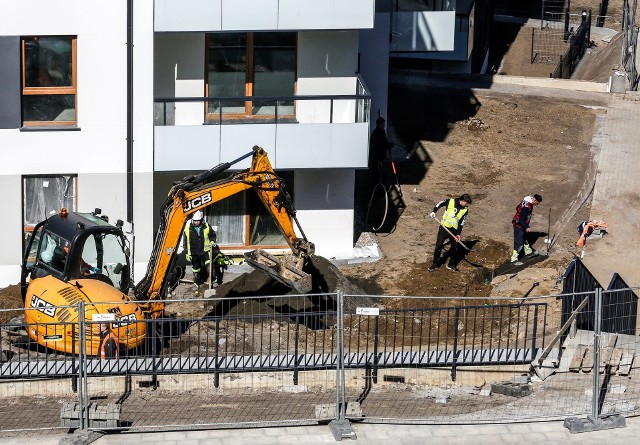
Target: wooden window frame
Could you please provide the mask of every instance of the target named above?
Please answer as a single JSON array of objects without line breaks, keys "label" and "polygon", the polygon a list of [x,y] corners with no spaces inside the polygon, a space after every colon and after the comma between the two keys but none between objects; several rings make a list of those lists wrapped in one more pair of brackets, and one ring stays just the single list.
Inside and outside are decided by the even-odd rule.
[{"label": "wooden window frame", "polygon": [[[257,121],[274,119],[275,114],[269,115],[252,115],[252,101],[248,99],[245,103],[245,113],[223,113],[219,111],[215,113],[209,113],[208,101],[204,101],[205,122],[214,122],[219,120],[221,115],[222,120],[257,120]],[[246,57],[247,68],[245,72],[245,96],[252,96],[254,84],[254,32],[247,32]],[[204,75],[205,83],[205,97],[209,97],[208,65],[209,67],[209,43],[211,39],[215,38],[215,33],[209,33],[205,35],[205,71]],[[296,61],[294,75],[294,97],[297,90],[297,63],[298,35],[296,32]],[[289,114],[277,114],[278,118],[287,119],[295,119],[295,112],[296,102],[294,99],[293,108],[293,113]]]},{"label": "wooden window frame", "polygon": [[[23,127],[61,126],[77,126],[78,116],[77,91],[77,36],[69,35],[38,35],[22,36],[20,40],[21,48],[21,97],[26,96],[61,95],[74,95],[74,101],[75,120],[71,121],[26,121],[21,117]],[[25,62],[26,58],[25,51],[25,41],[34,37],[71,37],[72,49],[72,85],[61,87],[26,87],[26,75]]]}]

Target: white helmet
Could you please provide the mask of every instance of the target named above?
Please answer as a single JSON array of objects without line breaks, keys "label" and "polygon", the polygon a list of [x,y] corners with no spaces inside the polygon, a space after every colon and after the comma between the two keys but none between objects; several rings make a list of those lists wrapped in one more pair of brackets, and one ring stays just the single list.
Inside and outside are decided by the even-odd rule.
[{"label": "white helmet", "polygon": [[202,211],[200,210],[199,210],[195,212],[193,216],[193,220],[202,220],[204,216]]}]

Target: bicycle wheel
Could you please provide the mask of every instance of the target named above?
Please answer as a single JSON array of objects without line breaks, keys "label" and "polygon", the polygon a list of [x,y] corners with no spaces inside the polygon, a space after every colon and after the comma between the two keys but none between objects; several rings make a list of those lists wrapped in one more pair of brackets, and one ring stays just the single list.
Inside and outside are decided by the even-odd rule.
[{"label": "bicycle wheel", "polygon": [[385,223],[388,213],[389,199],[386,187],[382,183],[378,183],[374,188],[368,205],[366,221],[368,227],[374,232],[375,232],[381,229]]}]

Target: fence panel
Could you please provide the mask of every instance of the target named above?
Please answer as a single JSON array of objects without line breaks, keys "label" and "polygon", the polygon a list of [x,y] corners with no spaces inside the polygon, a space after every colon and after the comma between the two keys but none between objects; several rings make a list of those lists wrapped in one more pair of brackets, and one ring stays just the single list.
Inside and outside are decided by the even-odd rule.
[{"label": "fence panel", "polygon": [[[0,415],[0,431],[24,435],[27,430],[79,427],[104,430],[188,429],[317,423],[342,418],[374,422],[430,423],[476,423],[562,419],[575,416],[637,413],[639,405],[637,311],[637,289],[631,289],[615,275],[609,290],[523,298],[369,297],[335,294],[165,301],[165,317],[145,322],[145,343],[127,350],[127,336],[140,334],[139,321],[117,319],[106,324],[119,335],[118,358],[101,357],[105,338],[99,318],[85,320],[87,302],[75,307],[39,307],[26,319],[37,320],[42,311],[77,311],[80,321],[61,324],[25,323],[24,310],[0,310],[0,395],[4,400]],[[565,290],[596,282],[576,261],[565,274]]]},{"label": "fence panel", "polygon": [[[77,338],[76,325],[69,323],[30,325],[25,324],[25,309],[0,309],[0,400],[0,431],[11,431],[19,433],[21,438],[29,430],[62,428],[60,418],[62,404],[66,402],[72,403],[78,400],[77,391],[79,361],[75,358],[70,359],[38,344],[31,336],[41,335],[47,343],[59,342],[69,338],[72,343]],[[37,319],[40,312],[50,308],[30,309],[32,319]]]},{"label": "fence panel", "polygon": [[599,343],[600,385],[598,393],[598,414],[605,415],[616,413],[629,414],[636,412],[640,409],[640,385],[638,385],[638,358],[640,358],[640,345],[636,323],[637,299],[637,289],[632,289],[627,287],[616,289],[611,288],[617,285],[623,285],[624,281],[615,274],[608,290],[602,291],[602,325],[620,329],[616,331],[603,329],[603,333]]},{"label": "fence panel", "polygon": [[[561,360],[561,343],[553,344],[536,372],[532,365],[556,334],[561,318],[560,303],[557,296],[522,299],[475,299],[472,306],[467,298],[453,299],[454,305],[443,307],[443,299],[423,297],[400,298],[379,296],[380,307],[358,309],[345,313],[345,356],[347,404],[359,404],[361,415],[350,418],[374,422],[465,423],[549,419],[560,419],[570,415],[589,414],[591,407],[591,397],[584,392],[591,387],[589,378],[582,374],[569,375],[569,363]],[[561,365],[567,368],[560,372]]]},{"label": "fence panel", "polygon": [[[95,425],[102,429],[126,427],[130,429],[217,427],[236,425],[278,425],[333,420],[336,412],[337,345],[335,325],[337,311],[315,304],[318,300],[335,301],[335,295],[301,295],[252,298],[227,298],[223,300],[197,300],[167,301],[167,311],[176,314],[176,318],[155,319],[147,323],[147,342],[138,350],[122,351],[119,360],[89,357],[87,364],[89,402],[98,404],[104,408],[117,403],[121,408],[119,424]],[[87,322],[87,332],[99,333],[98,322]],[[199,315],[187,313],[195,307],[201,309]]]}]

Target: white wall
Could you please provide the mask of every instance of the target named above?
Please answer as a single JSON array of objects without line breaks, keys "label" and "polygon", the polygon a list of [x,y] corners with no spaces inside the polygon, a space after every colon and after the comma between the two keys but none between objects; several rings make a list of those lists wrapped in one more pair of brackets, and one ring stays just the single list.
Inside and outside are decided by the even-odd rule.
[{"label": "white wall", "polygon": [[353,207],[354,197],[353,186],[355,178],[354,169],[324,169],[316,170],[296,171],[294,183],[295,191],[295,204],[298,219],[308,239],[316,245],[316,254],[330,258],[345,259],[353,256],[353,222],[354,216]]},{"label": "white wall", "polygon": [[183,0],[179,2],[172,0],[155,0],[155,30],[159,32],[200,31],[271,30],[338,29],[364,29],[373,27],[374,4],[376,0],[326,0],[322,2],[315,0]]},{"label": "white wall", "polygon": [[[4,151],[0,165],[0,183],[5,185],[4,213],[13,217],[4,219],[0,227],[0,244],[5,247],[0,255],[0,287],[19,280],[18,265],[21,261],[22,210],[21,175],[38,174],[78,174],[78,211],[91,211],[98,206],[113,219],[126,219],[127,121],[127,23],[126,2],[105,2],[81,0],[33,1],[26,2],[3,2],[0,17],[0,34],[5,35],[77,35],[77,107],[78,129],[73,131],[54,129],[40,131],[0,130],[0,145]],[[146,2],[134,2],[134,21],[134,165],[135,177],[144,172],[152,173],[153,165],[153,89],[153,11]],[[144,188],[134,189],[134,216],[139,232],[148,234],[139,237],[138,250],[148,257],[151,244],[151,200],[144,197],[150,188],[148,181],[133,181]]]}]

